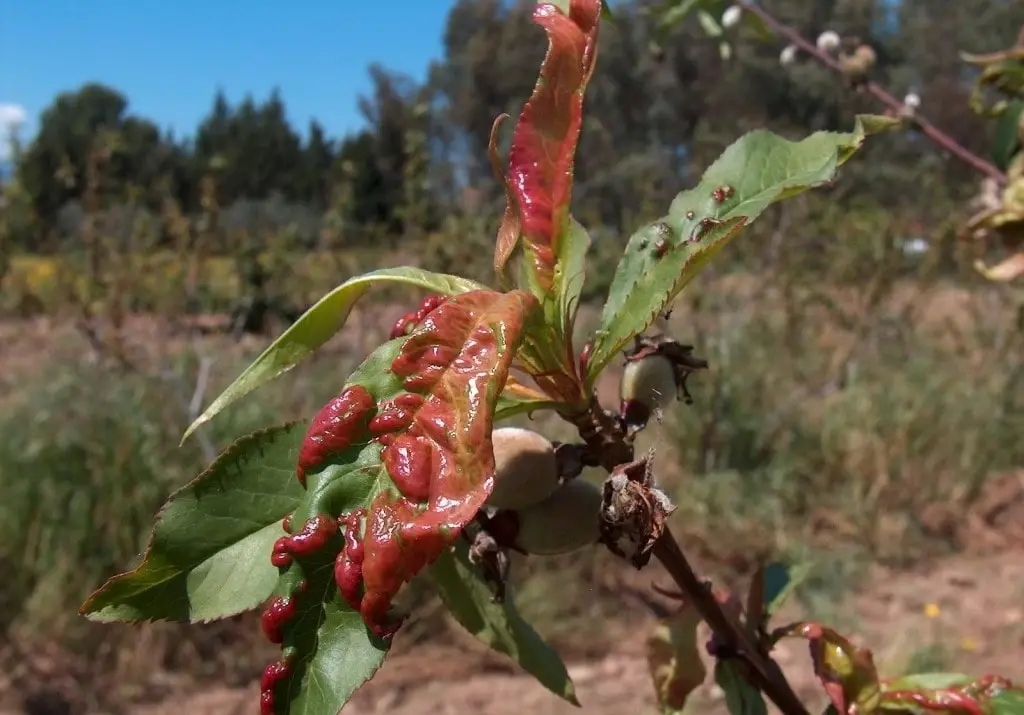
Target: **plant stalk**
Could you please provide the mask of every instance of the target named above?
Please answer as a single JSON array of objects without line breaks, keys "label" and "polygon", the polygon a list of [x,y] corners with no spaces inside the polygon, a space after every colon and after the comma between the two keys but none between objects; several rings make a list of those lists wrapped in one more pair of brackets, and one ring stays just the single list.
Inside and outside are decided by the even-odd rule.
[{"label": "plant stalk", "polygon": [[[915,111],[914,120],[916,127],[934,143],[978,172],[994,180],[1004,187],[1008,182],[1007,176],[994,165],[975,154],[923,117],[919,112]],[[830,55],[820,50],[791,27],[774,17],[762,7],[749,0],[739,0],[738,4],[743,10],[756,16],[778,34],[782,36],[824,65],[836,72],[843,74],[842,66]],[[903,108],[903,103],[872,80],[863,86],[865,90],[897,115]]]},{"label": "plant stalk", "polygon": [[749,674],[754,683],[776,706],[785,715],[809,715],[808,711],[790,685],[778,665],[769,657],[764,657],[758,647],[738,623],[727,614],[712,592],[697,576],[667,525],[653,548],[653,554],[661,563],[684,596],[697,610],[714,633],[737,652],[738,656],[750,665]]}]

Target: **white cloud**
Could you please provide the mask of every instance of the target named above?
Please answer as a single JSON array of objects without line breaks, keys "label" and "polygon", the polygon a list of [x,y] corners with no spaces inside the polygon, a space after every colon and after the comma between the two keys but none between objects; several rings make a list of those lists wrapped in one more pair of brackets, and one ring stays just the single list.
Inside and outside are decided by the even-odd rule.
[{"label": "white cloud", "polygon": [[6,161],[10,158],[11,148],[8,140],[11,132],[17,132],[27,119],[27,112],[23,107],[17,104],[0,102],[0,162]]}]

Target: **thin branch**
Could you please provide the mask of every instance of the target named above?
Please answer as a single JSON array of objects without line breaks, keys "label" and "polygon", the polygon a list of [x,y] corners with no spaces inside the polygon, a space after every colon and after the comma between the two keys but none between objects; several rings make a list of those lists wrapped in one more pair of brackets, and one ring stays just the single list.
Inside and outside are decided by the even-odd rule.
[{"label": "thin branch", "polygon": [[659,560],[682,593],[697,610],[713,632],[736,652],[738,657],[750,665],[749,675],[754,684],[786,715],[808,715],[808,711],[790,685],[781,669],[770,657],[764,657],[757,645],[752,642],[740,624],[730,618],[712,592],[696,574],[667,525],[653,548],[653,556]]},{"label": "thin branch", "polygon": [[[928,121],[916,111],[914,115],[915,127],[937,145],[971,167],[976,171],[991,178],[1001,185],[1007,185],[1007,176],[995,166],[972,152],[950,136]],[[830,55],[820,50],[791,27],[774,17],[762,7],[751,0],[738,0],[738,5],[759,18],[774,31],[827,67],[845,76],[841,65]],[[871,95],[897,115],[903,108],[903,103],[872,80],[862,87]]]},{"label": "thin branch", "polygon": [[[810,715],[793,690],[779,666],[754,643],[741,625],[727,613],[712,592],[693,570],[667,525],[665,524],[650,553],[660,561],[686,600],[692,603],[717,637],[731,648],[741,660],[750,666],[747,670],[752,683],[768,697],[784,715]],[[621,423],[602,408],[594,395],[586,414],[573,416],[562,415],[576,426],[590,453],[585,460],[589,465],[602,467],[610,473],[632,460],[634,450],[632,441]]]}]

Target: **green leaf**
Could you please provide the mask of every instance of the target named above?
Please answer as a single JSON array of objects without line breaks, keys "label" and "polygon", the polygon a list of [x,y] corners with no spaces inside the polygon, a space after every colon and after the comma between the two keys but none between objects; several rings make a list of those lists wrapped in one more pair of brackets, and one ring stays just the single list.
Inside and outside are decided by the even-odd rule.
[{"label": "green leaf", "polygon": [[[882,117],[858,116],[853,133],[818,132],[796,143],[764,130],[750,132],[731,145],[707,171],[698,186],[675,197],[667,216],[640,229],[630,240],[615,274],[590,357],[588,380],[589,385],[634,336],[646,330],[657,316],[728,241],[773,203],[832,181],[838,168],[861,146],[867,134],[899,126],[897,121]],[[718,202],[713,194],[723,187],[733,194]]]},{"label": "green leaf", "polygon": [[560,326],[560,336],[564,344],[569,344],[573,336],[573,330],[580,297],[586,280],[586,258],[591,242],[588,232],[574,217],[569,216],[569,230],[559,245],[558,261],[555,268],[554,285],[555,304],[557,308],[557,314],[549,317],[549,323]]},{"label": "green leaf", "polygon": [[159,514],[142,562],[135,570],[114,577],[87,599],[80,612],[92,620],[103,622],[157,620],[204,622],[230,616],[255,608],[272,593],[279,571],[270,564],[269,557],[274,540],[283,535],[282,519],[295,509],[304,493],[295,475],[295,461],[306,424],[295,423],[246,435],[227,449],[197,479],[171,495]]},{"label": "green leaf", "polygon": [[1004,690],[991,698],[988,702],[988,706],[987,711],[989,715],[1024,715],[1024,690],[1017,688]]},{"label": "green leaf", "polygon": [[691,693],[703,683],[707,675],[698,644],[697,629],[702,620],[701,616],[691,604],[685,604],[678,612],[658,623],[653,629],[647,640],[647,661],[661,712],[665,714],[682,712]]},{"label": "green leaf", "polygon": [[706,35],[712,38],[717,38],[723,35],[724,31],[720,23],[716,17],[706,10],[700,9],[697,14],[700,24]]},{"label": "green leaf", "polygon": [[727,708],[731,715],[767,715],[767,707],[762,694],[747,681],[737,669],[736,665],[729,661],[718,660],[715,665],[714,674],[716,683],[724,692]]},{"label": "green leaf", "polygon": [[1006,108],[997,120],[995,134],[993,138],[992,158],[997,167],[1005,171],[1021,146],[1020,131],[1021,118],[1024,113],[1024,100],[1013,100],[1008,102]]},{"label": "green leaf", "polygon": [[918,673],[904,676],[886,683],[885,691],[898,690],[931,690],[944,689],[969,684],[975,679],[971,676],[959,673]]},{"label": "green leaf", "polygon": [[810,564],[799,565],[793,568],[781,563],[771,563],[766,566],[765,575],[765,602],[766,612],[770,616],[776,613],[794,592],[807,578],[811,571]]},{"label": "green leaf", "polygon": [[564,405],[559,401],[547,399],[529,399],[503,392],[496,405],[494,418],[495,422],[505,420],[517,416],[545,410],[556,410]]},{"label": "green leaf", "polygon": [[492,590],[468,560],[468,546],[460,541],[452,551],[445,552],[429,570],[441,599],[453,616],[469,633],[492,649],[509,657],[551,692],[569,702],[579,706],[574,686],[564,664],[556,651],[543,640],[516,610],[509,590],[503,603],[492,603]]},{"label": "green leaf", "polygon": [[455,295],[482,288],[478,283],[457,276],[437,273],[411,267],[397,267],[377,270],[348,280],[327,294],[308,310],[265,350],[228,388],[224,390],[188,428],[181,439],[182,443],[198,428],[234,402],[289,370],[324,344],[343,327],[352,309],[361,296],[375,283],[392,282],[415,286],[446,295]]}]

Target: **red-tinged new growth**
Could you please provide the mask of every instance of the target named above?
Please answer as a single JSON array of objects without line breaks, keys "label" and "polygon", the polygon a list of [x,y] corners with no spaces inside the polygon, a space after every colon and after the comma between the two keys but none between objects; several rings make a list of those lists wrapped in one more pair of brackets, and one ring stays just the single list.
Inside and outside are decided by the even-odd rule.
[{"label": "red-tinged new growth", "polygon": [[949,713],[958,711],[970,715],[983,715],[987,710],[985,701],[1001,692],[1015,687],[1011,681],[1000,676],[988,675],[966,684],[942,689],[918,691],[910,690],[890,690],[883,693],[883,700],[889,702],[910,703],[923,710]]},{"label": "red-tinged new growth", "polygon": [[[547,32],[549,45],[533,94],[523,109],[513,135],[507,181],[510,198],[517,205],[506,212],[495,253],[495,268],[501,274],[521,235],[528,250],[537,282],[542,289],[551,290],[560,242],[568,228],[568,214],[572,188],[574,157],[581,127],[584,92],[594,68],[601,7],[601,0],[571,0],[568,16],[553,4],[539,4],[534,13],[534,21]],[[518,230],[510,230],[518,223]]]},{"label": "red-tinged new growth", "polygon": [[[493,483],[494,461],[490,439],[494,408],[520,340],[525,313],[535,305],[535,298],[520,291],[502,295],[489,291],[475,291],[452,298],[431,312],[411,335],[391,365],[392,372],[403,380],[405,392],[383,403],[368,428],[384,446],[381,456],[385,468],[400,493],[379,492],[368,510],[362,545],[357,545],[357,532],[348,527],[345,550],[336,562],[335,577],[346,601],[358,600],[359,611],[372,631],[385,638],[401,624],[387,620],[391,602],[401,586],[434,560],[457,538],[464,526],[472,520],[489,495]],[[354,584],[361,570],[362,594]]]},{"label": "red-tinged new growth", "polygon": [[339,527],[344,527],[345,546],[335,559],[334,578],[342,599],[355,611],[359,612],[362,595],[362,566],[365,552],[361,537],[362,523],[365,516],[365,509],[359,509],[338,518]]},{"label": "red-tinged new growth", "polygon": [[366,389],[358,385],[354,385],[347,388],[323,407],[312,420],[300,449],[297,466],[297,475],[301,484],[305,487],[307,471],[321,464],[329,455],[338,453],[350,447],[357,438],[364,434],[363,430],[372,415],[375,405],[373,398]]},{"label": "red-tinged new growth", "polygon": [[390,335],[390,339],[394,339],[406,336],[420,324],[428,314],[441,305],[448,298],[445,296],[433,294],[425,297],[416,309],[405,314],[397,320],[392,329]]},{"label": "red-tinged new growth", "polygon": [[262,673],[260,681],[260,709],[261,715],[275,715],[275,691],[278,685],[290,677],[292,669],[289,659],[285,658],[267,666]]},{"label": "red-tinged new growth", "polygon": [[338,527],[337,523],[333,518],[322,515],[318,515],[305,522],[298,533],[280,538],[275,542],[271,556],[272,565],[282,568],[289,566],[292,562],[292,556],[307,556],[323,548],[337,531]]}]

